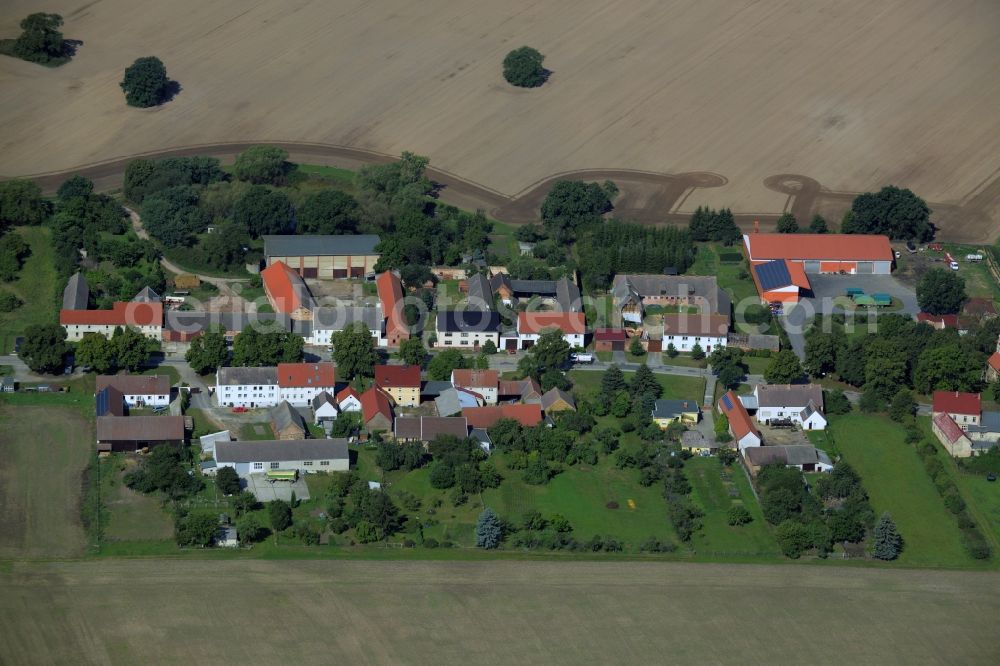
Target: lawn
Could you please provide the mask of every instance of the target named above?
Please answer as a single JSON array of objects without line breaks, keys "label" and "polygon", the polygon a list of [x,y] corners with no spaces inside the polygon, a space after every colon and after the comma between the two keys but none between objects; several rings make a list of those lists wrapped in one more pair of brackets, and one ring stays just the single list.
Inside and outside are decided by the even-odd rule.
[{"label": "lawn", "polygon": [[[760,507],[754,496],[748,480],[738,463],[724,469],[717,457],[694,457],[686,462],[684,470],[693,490],[692,498],[705,514],[700,520],[702,527],[695,533],[691,544],[699,554],[737,557],[761,555],[766,556],[780,556],[780,552],[762,515]],[[741,504],[750,511],[754,521],[746,525],[733,527],[728,524],[728,513],[730,506]],[[736,495],[730,494],[731,489]]]},{"label": "lawn", "polygon": [[246,423],[240,428],[239,433],[235,435],[238,440],[273,440],[275,437],[271,428],[269,422],[264,421],[262,422]]},{"label": "lawn", "polygon": [[[580,465],[570,467],[543,486],[532,486],[521,481],[521,471],[507,469],[499,455],[493,458],[505,480],[499,489],[491,489],[484,493],[484,502],[506,518],[517,521],[526,513],[536,509],[545,516],[560,514],[566,517],[574,528],[574,537],[585,540],[595,535],[609,536],[622,540],[634,547],[651,536],[677,541],[666,515],[666,503],[662,496],[662,485],[657,483],[645,488],[638,483],[638,472],[632,469],[620,470],[614,467],[611,457],[601,456],[596,466]],[[609,503],[617,503],[618,508],[608,508]]]},{"label": "lawn", "polygon": [[124,474],[135,466],[135,461],[128,462],[121,456],[112,467],[113,473],[107,483],[102,483],[103,501],[108,510],[109,519],[104,529],[104,538],[110,541],[159,541],[172,539],[174,533],[172,520],[166,511],[161,508],[160,502],[154,495],[145,495],[134,491],[127,487],[123,481]]},{"label": "lawn", "polygon": [[948,512],[914,449],[904,442],[902,427],[884,417],[853,413],[847,416],[831,416],[832,434],[844,459],[859,472],[877,514],[889,511],[906,543],[899,563],[915,566],[969,566],[974,563],[961,546],[961,536],[954,517]]},{"label": "lawn", "polygon": [[[694,275],[715,275],[718,279],[718,284],[729,293],[735,306],[742,300],[746,298],[753,299],[754,303],[760,302],[752,278],[741,276],[746,273],[745,262],[742,257],[737,261],[733,260],[739,252],[739,247],[724,248],[713,244],[699,244],[696,260],[687,273]],[[719,258],[726,258],[725,262]]]},{"label": "lawn", "polygon": [[662,364],[667,365],[697,368],[706,368],[708,364],[707,360],[703,358],[699,360],[695,359],[688,353],[679,353],[675,356],[671,357],[664,352],[661,354]]},{"label": "lawn", "polygon": [[31,254],[26,260],[17,278],[13,282],[3,285],[2,289],[12,291],[24,304],[10,313],[0,313],[0,350],[5,354],[13,350],[16,337],[22,335],[25,329],[32,324],[50,323],[56,321],[58,309],[56,298],[57,289],[53,250],[50,240],[50,229],[40,227],[18,227],[7,233],[20,233],[31,248]]},{"label": "lawn", "polygon": [[[691,377],[675,375],[655,374],[663,389],[662,399],[677,399],[698,398],[699,404],[705,393],[705,380],[700,377]],[[571,370],[568,375],[578,393],[595,393],[599,391],[603,372],[584,370]],[[630,381],[635,372],[623,372],[626,381]]]},{"label": "lawn", "polygon": [[987,262],[971,263],[964,259],[969,254],[984,254],[982,246],[975,246],[947,244],[943,246],[960,265],[959,274],[965,281],[967,295],[971,298],[981,298],[1000,299],[1000,289],[990,273]]},{"label": "lawn", "polygon": [[989,482],[984,474],[970,473],[954,468],[951,473],[970,509],[970,512],[980,525],[984,534],[988,532],[987,537],[993,545],[995,559],[1000,553],[995,546],[1000,537],[1000,482]]},{"label": "lawn", "polygon": [[351,194],[355,194],[356,190],[354,183],[355,172],[351,170],[337,167],[302,164],[296,164],[296,172],[308,176],[310,180],[319,182],[326,186],[333,187]]},{"label": "lawn", "polygon": [[0,443],[0,558],[7,559],[38,557],[71,557],[81,555],[86,547],[86,538],[80,515],[81,479],[90,459],[93,442],[93,429],[79,409],[65,406],[19,406],[15,409],[6,404],[0,410],[0,420],[3,430]]}]

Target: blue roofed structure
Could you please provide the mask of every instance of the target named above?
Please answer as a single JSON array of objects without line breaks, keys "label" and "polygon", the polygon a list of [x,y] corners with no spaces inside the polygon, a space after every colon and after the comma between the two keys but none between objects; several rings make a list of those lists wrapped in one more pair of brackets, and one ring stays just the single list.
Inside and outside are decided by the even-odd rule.
[{"label": "blue roofed structure", "polygon": [[793,284],[792,279],[785,261],[781,260],[776,260],[754,266],[758,279],[763,290],[768,291],[789,286]]},{"label": "blue roofed structure", "polygon": [[95,416],[124,416],[124,396],[121,391],[112,386],[107,386],[96,393],[95,408]]}]

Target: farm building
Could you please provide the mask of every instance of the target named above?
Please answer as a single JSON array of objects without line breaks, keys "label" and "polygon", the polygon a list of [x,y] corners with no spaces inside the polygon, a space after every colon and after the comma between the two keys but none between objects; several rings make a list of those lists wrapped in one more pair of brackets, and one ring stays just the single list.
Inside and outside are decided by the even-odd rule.
[{"label": "farm building", "polygon": [[381,431],[389,432],[393,425],[393,413],[389,396],[377,387],[372,387],[360,395],[359,399],[362,415],[362,424],[368,432]]},{"label": "farm building", "polygon": [[85,278],[82,273],[78,272],[69,278],[63,293],[62,310],[86,310],[88,307],[89,295],[89,286]]},{"label": "farm building", "polygon": [[781,464],[790,467],[794,467],[804,472],[828,472],[832,470],[834,464],[825,452],[810,445],[789,445],[787,446],[765,446],[748,448],[743,455],[752,476],[756,476],[762,466],[774,464]]},{"label": "farm building", "polygon": [[427,443],[443,435],[450,435],[462,439],[468,436],[468,426],[466,418],[462,417],[418,416],[397,416],[394,423],[394,436],[397,440],[408,441],[419,441]]},{"label": "farm building", "polygon": [[624,322],[641,324],[645,315],[645,309],[651,306],[695,306],[703,313],[729,316],[731,311],[731,301],[727,293],[719,287],[715,276],[664,275],[646,274],[618,274],[613,280],[611,292],[614,298],[616,311]]},{"label": "farm building", "polygon": [[260,273],[264,288],[270,304],[275,312],[290,316],[293,320],[304,321],[312,321],[312,312],[315,306],[311,293],[300,275],[283,262],[277,262],[270,265]]},{"label": "farm building", "polygon": [[370,333],[374,341],[380,346],[385,346],[382,336],[383,317],[382,310],[378,307],[348,306],[337,306],[333,307],[317,307],[313,310],[310,332],[305,341],[308,345],[319,345],[326,346],[332,344],[332,338],[334,334],[347,328],[361,323]]},{"label": "farm building", "polygon": [[300,439],[298,440],[269,440],[226,442],[217,442],[215,460],[219,468],[227,466],[234,468],[241,478],[256,473],[262,474],[272,470],[295,471],[302,473],[345,471],[349,471],[349,452],[347,439]]},{"label": "farm building", "polygon": [[96,391],[95,396],[95,415],[99,417],[102,416],[125,416],[125,399],[123,393],[113,386],[107,386]]},{"label": "farm building", "polygon": [[499,400],[506,401],[518,401],[527,404],[540,404],[542,393],[540,386],[537,381],[530,377],[522,380],[499,380],[498,393]]},{"label": "farm building", "polygon": [[256,325],[272,330],[292,331],[292,320],[288,315],[277,313],[249,312],[189,311],[167,309],[164,313],[164,325],[161,338],[167,342],[189,342],[195,337],[204,333],[213,327],[220,327],[229,341],[249,326]]},{"label": "farm building", "polygon": [[377,293],[381,304],[383,320],[379,344],[391,347],[398,347],[400,343],[410,337],[403,313],[404,305],[403,301],[404,297],[402,284],[398,275],[391,271],[386,271],[376,278]]},{"label": "farm building", "polygon": [[268,267],[281,261],[303,278],[333,279],[348,278],[362,278],[373,271],[379,256],[375,249],[380,240],[377,235],[264,235],[265,258]]},{"label": "farm building", "polygon": [[769,302],[796,303],[803,296],[807,295],[811,290],[811,286],[806,275],[802,264],[784,260],[774,260],[752,265],[751,275],[762,301]]},{"label": "farm building", "polygon": [[362,408],[360,397],[356,390],[348,386],[337,393],[335,398],[338,407],[341,412],[360,412]]},{"label": "farm building", "polygon": [[681,440],[680,445],[682,450],[688,451],[697,455],[705,455],[718,451],[719,445],[704,436],[704,434],[697,430],[686,430],[681,435]]},{"label": "farm building", "polygon": [[627,333],[622,329],[614,329],[604,328],[602,329],[596,329],[593,334],[594,348],[598,352],[625,351],[627,340]]},{"label": "farm building", "polygon": [[184,416],[99,416],[96,423],[97,447],[98,452],[132,452],[145,448],[164,444],[181,445],[185,437]]},{"label": "farm building", "polygon": [[847,234],[798,234],[754,233],[743,236],[744,250],[751,265],[777,261],[783,261],[801,266],[805,274],[834,273],[887,275],[891,273],[894,256],[888,237],[881,235]]},{"label": "farm building", "polygon": [[301,414],[297,411],[286,401],[282,401],[271,409],[269,416],[272,430],[279,440],[295,440],[305,438],[307,430],[305,422]]},{"label": "farm building", "polygon": [[467,302],[469,308],[483,310],[494,310],[495,308],[493,291],[488,278],[481,273],[477,273],[468,278],[467,285]]},{"label": "farm building", "polygon": [[515,306],[520,300],[529,300],[536,297],[550,305],[555,310],[561,312],[581,312],[583,308],[579,287],[575,282],[566,277],[556,280],[527,280],[511,279],[506,273],[499,273],[491,276],[489,284],[493,293],[499,296],[502,302],[509,306]]},{"label": "farm building", "polygon": [[513,419],[519,422],[523,427],[532,427],[542,421],[542,412],[540,404],[509,404],[503,405],[466,408],[462,410],[462,414],[468,421],[469,426],[475,428],[492,428],[500,419]]},{"label": "farm building", "polygon": [[719,315],[703,313],[697,314],[666,314],[662,316],[663,330],[661,345],[662,349],[666,349],[671,345],[680,352],[690,352],[696,344],[707,354],[719,347],[725,347],[728,342],[728,331],[730,319],[728,315]]},{"label": "farm building", "polygon": [[448,388],[439,393],[434,399],[436,409],[439,416],[445,417],[460,413],[464,407],[474,407],[481,406],[483,401],[482,397],[464,389]]},{"label": "farm building", "polygon": [[937,330],[943,330],[948,328],[959,329],[959,320],[958,315],[954,314],[936,315],[924,312],[919,312],[916,318],[918,322],[926,324]]},{"label": "farm building", "polygon": [[131,327],[145,336],[160,341],[163,324],[163,307],[161,303],[114,302],[111,310],[88,310],[78,309],[70,310],[60,309],[59,322],[67,332],[67,341],[78,341],[87,333],[96,333],[111,338],[116,328]]},{"label": "farm building", "polygon": [[719,410],[728,417],[729,425],[729,432],[733,437],[740,453],[749,448],[762,446],[762,438],[760,432],[753,423],[743,404],[731,389],[721,397],[718,404]]}]

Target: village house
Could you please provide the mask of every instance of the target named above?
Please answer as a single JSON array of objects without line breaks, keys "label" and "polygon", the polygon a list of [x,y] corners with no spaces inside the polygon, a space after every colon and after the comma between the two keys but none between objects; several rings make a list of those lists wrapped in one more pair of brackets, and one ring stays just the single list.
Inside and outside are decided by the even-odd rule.
[{"label": "village house", "polygon": [[753,423],[746,409],[734,392],[730,390],[721,397],[718,403],[719,410],[727,417],[729,424],[729,430],[739,451],[744,452],[749,448],[761,446],[763,442],[760,432]]},{"label": "village house", "polygon": [[95,390],[98,395],[107,388],[112,388],[121,396],[127,406],[132,407],[147,407],[156,408],[169,406],[171,394],[171,387],[170,378],[166,375],[97,375],[95,382]]},{"label": "village house", "polygon": [[374,385],[391,397],[395,405],[401,407],[418,407],[420,403],[421,381],[421,370],[419,366],[386,365],[380,365],[374,367]]},{"label": "village house", "polygon": [[287,315],[292,319],[298,321],[311,321],[315,305],[312,295],[300,274],[281,261],[271,264],[260,273],[267,298],[275,312]]},{"label": "village house", "polygon": [[294,440],[306,438],[307,428],[304,420],[300,413],[293,408],[287,401],[282,401],[270,410],[270,424],[276,438],[280,440]]},{"label": "village house", "polygon": [[290,363],[280,364],[276,367],[247,368],[221,367],[217,373],[216,393],[218,402],[221,406],[254,408],[275,406],[284,399],[296,407],[308,407],[315,396],[324,391],[331,393],[335,392],[335,365],[327,362],[313,363]]},{"label": "village house", "polygon": [[463,417],[416,416],[396,416],[394,424],[394,438],[403,441],[419,441],[428,443],[441,436],[448,435],[463,439],[467,437],[469,433],[467,419]]},{"label": "village house", "polygon": [[790,422],[799,426],[804,430],[822,430],[826,428],[827,420],[823,413],[823,388],[817,384],[804,384],[800,385],[755,385],[754,390],[754,403],[756,407],[756,418],[758,422],[768,424],[776,422]]},{"label": "village house", "polygon": [[536,298],[543,304],[557,311],[566,313],[583,311],[583,303],[578,285],[572,280],[566,277],[556,280],[527,280],[511,279],[505,272],[492,275],[489,282],[492,293],[498,295],[504,304],[514,308],[518,302],[530,300]]},{"label": "village house", "polygon": [[95,416],[125,416],[125,399],[123,393],[113,386],[107,386],[96,391],[95,396]]},{"label": "village house", "polygon": [[98,452],[132,452],[161,445],[171,445],[180,446],[185,440],[184,416],[112,416],[97,416],[96,424],[97,448]]},{"label": "village house", "polygon": [[973,453],[973,443],[965,431],[960,428],[948,413],[936,413],[932,418],[931,425],[933,433],[938,439],[949,454],[954,457],[970,457]]},{"label": "village house", "polygon": [[488,405],[498,404],[499,374],[496,370],[462,369],[454,369],[451,375],[451,385],[457,389],[463,389],[482,397],[484,403]]},{"label": "village house", "polygon": [[542,412],[540,404],[505,404],[501,405],[466,408],[462,410],[462,415],[467,419],[469,427],[489,429],[502,419],[513,419],[525,427],[533,427],[542,421]]},{"label": "village house", "polygon": [[659,399],[654,402],[654,407],[652,411],[652,419],[661,429],[665,429],[672,424],[677,422],[687,425],[695,425],[700,421],[701,417],[700,401],[695,399],[677,400]]},{"label": "village house", "polygon": [[932,396],[932,413],[937,414],[944,413],[949,415],[962,430],[966,431],[971,427],[980,425],[982,411],[980,395],[972,393],[965,393],[954,391],[935,391]]},{"label": "village house", "polygon": [[312,401],[312,405],[314,424],[319,425],[324,422],[336,420],[340,410],[334,397],[328,391],[323,391],[315,396]]},{"label": "village house", "polygon": [[305,339],[305,344],[320,346],[328,346],[332,344],[333,335],[350,327],[362,324],[369,332],[377,346],[383,347],[387,345],[387,341],[382,337],[384,318],[381,306],[375,307],[369,307],[345,305],[317,307],[313,310],[309,333]]},{"label": "village house", "polygon": [[540,406],[546,415],[564,411],[576,411],[575,401],[571,395],[560,389],[556,388],[552,388],[541,396]]},{"label": "village house", "polygon": [[405,321],[404,312],[404,295],[401,281],[398,275],[391,271],[386,271],[376,277],[376,287],[382,310],[383,321],[381,334],[379,338],[380,344],[388,347],[397,348],[402,341],[410,337],[409,329]]},{"label": "village house", "polygon": [[347,439],[301,439],[297,440],[260,440],[252,441],[220,442],[216,444],[215,461],[218,467],[232,467],[242,479],[252,474],[264,474],[269,471],[295,471],[303,473],[348,471],[350,458]]},{"label": "village house", "polygon": [[561,330],[563,339],[573,348],[583,348],[585,344],[586,325],[584,313],[580,312],[568,312],[537,311],[533,312],[520,312],[517,321],[517,349],[527,349],[534,345],[545,330],[556,329]]},{"label": "village house", "polygon": [[492,342],[495,347],[500,348],[500,331],[501,321],[498,313],[490,310],[462,309],[464,310],[442,310],[437,313],[436,322],[437,344],[444,347],[454,347],[480,349],[488,342]]},{"label": "village house", "polygon": [[1000,378],[1000,336],[998,338],[995,350],[987,360],[985,375],[986,382],[992,383],[998,381]]},{"label": "village house", "polygon": [[388,395],[377,387],[372,387],[360,395],[362,422],[363,427],[369,432],[374,432],[378,431],[387,432],[391,431],[393,426],[393,415],[391,401]]},{"label": "village house", "polygon": [[335,399],[340,412],[360,412],[362,408],[360,396],[352,387],[348,386],[336,394]]},{"label": "village house", "polygon": [[661,344],[664,351],[671,345],[679,352],[690,352],[697,344],[707,355],[714,349],[727,346],[729,319],[728,315],[698,314],[689,314],[678,313],[662,315],[663,331]]},{"label": "village house", "polygon": [[685,430],[681,435],[680,445],[682,450],[688,451],[695,455],[710,455],[718,450],[719,445],[705,437],[704,434],[697,430]]}]

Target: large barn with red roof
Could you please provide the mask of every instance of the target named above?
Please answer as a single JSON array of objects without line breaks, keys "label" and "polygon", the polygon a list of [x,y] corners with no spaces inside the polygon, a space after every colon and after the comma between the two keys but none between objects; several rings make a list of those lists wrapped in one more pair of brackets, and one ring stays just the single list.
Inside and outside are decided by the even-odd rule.
[{"label": "large barn with red roof", "polygon": [[800,234],[754,233],[743,236],[744,250],[751,267],[751,275],[763,301],[795,302],[811,290],[808,274],[862,274],[887,275],[891,273],[894,256],[888,237],[881,235],[847,234]]}]

